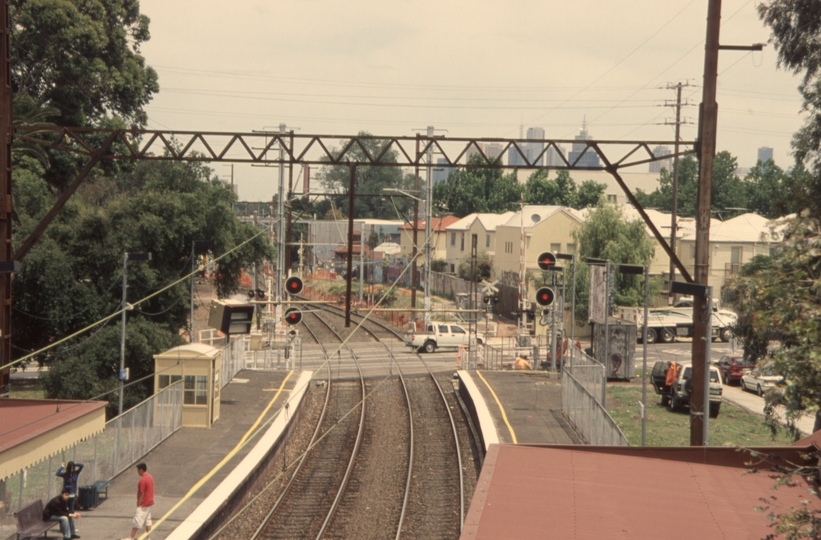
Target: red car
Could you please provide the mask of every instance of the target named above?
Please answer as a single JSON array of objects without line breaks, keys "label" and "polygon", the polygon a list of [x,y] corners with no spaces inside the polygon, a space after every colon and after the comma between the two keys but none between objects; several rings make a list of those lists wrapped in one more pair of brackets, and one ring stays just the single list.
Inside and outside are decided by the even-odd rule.
[{"label": "red car", "polygon": [[743,375],[756,367],[756,364],[754,360],[745,361],[742,355],[729,355],[721,357],[718,363],[718,368],[721,375],[723,384],[740,384]]}]

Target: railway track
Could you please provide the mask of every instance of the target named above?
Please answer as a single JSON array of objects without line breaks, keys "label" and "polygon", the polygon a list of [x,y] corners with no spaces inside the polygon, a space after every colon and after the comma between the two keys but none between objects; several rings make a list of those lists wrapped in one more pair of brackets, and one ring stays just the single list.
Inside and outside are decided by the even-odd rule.
[{"label": "railway track", "polygon": [[[310,450],[290,474],[287,483],[261,524],[243,525],[237,530],[254,530],[253,535],[233,536],[253,539],[306,538],[457,538],[462,527],[466,508],[463,458],[474,451],[474,444],[460,445],[459,435],[467,432],[463,422],[459,425],[450,410],[458,408],[450,391],[450,403],[435,374],[425,365],[428,374],[410,378],[404,375],[385,340],[401,339],[398,333],[376,322],[367,321],[357,333],[382,345],[395,368],[395,376],[365,379],[360,368],[358,379],[333,379],[329,371],[323,408],[309,446]],[[321,345],[326,357],[339,348],[338,360],[359,365],[356,355],[349,347],[333,345],[344,341],[333,322],[345,316],[330,309],[324,313],[311,310],[304,313],[302,326],[309,337]],[[324,366],[331,371],[334,357]],[[447,376],[439,375],[447,383]]]}]

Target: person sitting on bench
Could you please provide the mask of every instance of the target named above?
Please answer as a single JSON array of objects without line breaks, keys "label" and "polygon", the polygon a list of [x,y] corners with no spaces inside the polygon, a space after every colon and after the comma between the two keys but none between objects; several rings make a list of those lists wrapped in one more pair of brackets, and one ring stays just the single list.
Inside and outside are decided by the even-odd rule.
[{"label": "person sitting on bench", "polygon": [[59,522],[61,531],[65,540],[75,539],[79,539],[80,535],[76,534],[74,520],[82,517],[78,512],[72,513],[69,508],[69,500],[71,492],[69,488],[63,488],[61,494],[49,501],[43,511],[42,521],[54,521]]}]

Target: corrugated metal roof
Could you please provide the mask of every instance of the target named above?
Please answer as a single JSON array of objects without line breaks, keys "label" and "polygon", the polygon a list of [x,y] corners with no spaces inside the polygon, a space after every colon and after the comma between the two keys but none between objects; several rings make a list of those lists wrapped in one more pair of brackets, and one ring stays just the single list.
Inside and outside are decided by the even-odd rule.
[{"label": "corrugated metal roof", "polygon": [[[765,514],[754,510],[763,503],[758,498],[777,495],[779,505],[788,508],[807,498],[807,486],[783,487],[773,493],[773,480],[766,474],[748,474],[743,463],[751,457],[732,448],[639,448],[500,445],[492,446],[486,458],[461,537],[475,539],[520,538],[612,538],[635,539],[663,538],[667,540],[701,538],[741,539],[760,538],[771,532]],[[799,448],[765,449],[798,459]],[[812,502],[817,508],[819,501],[813,498]]]}]

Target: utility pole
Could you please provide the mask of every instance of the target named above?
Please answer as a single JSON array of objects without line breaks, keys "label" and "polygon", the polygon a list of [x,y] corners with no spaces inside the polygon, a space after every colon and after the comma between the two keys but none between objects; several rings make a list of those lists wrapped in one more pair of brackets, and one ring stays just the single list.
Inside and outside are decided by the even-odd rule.
[{"label": "utility pole", "polygon": [[[716,92],[721,8],[721,0],[709,0],[708,8],[702,101],[700,108],[698,141],[700,165],[696,215],[695,282],[707,287],[709,278],[709,241],[711,210],[712,170],[716,146],[717,114]],[[690,398],[690,446],[703,446],[705,442],[703,431],[704,415],[708,413],[703,408],[705,392],[709,391],[704,385],[704,370],[709,368],[709,360],[706,356],[705,342],[711,339],[711,313],[704,314],[708,303],[703,297],[694,294],[693,305],[692,374],[693,392]]]},{"label": "utility pole", "polygon": [[[675,253],[676,249],[677,217],[677,204],[678,190],[679,168],[679,155],[680,127],[682,123],[687,123],[686,121],[682,122],[681,117],[681,107],[689,105],[689,103],[682,104],[681,97],[683,87],[690,86],[689,83],[683,83],[679,82],[674,85],[668,84],[666,88],[676,90],[676,102],[672,103],[665,101],[665,106],[671,107],[675,107],[676,111],[675,130],[675,139],[673,169],[672,199],[671,220],[671,230],[670,247],[672,252]],[[669,271],[669,284],[675,280],[675,263],[671,256]],[[673,124],[665,121],[665,125]]]},{"label": "utility pole", "polygon": [[[430,324],[431,318],[431,266],[432,258],[431,254],[432,248],[432,209],[433,203],[432,198],[433,194],[432,165],[432,146],[429,141],[428,145],[426,174],[425,221],[425,276],[424,289],[425,327]],[[434,134],[434,126],[427,126],[427,137],[432,138]]]},{"label": "utility pole", "polygon": [[[284,150],[282,140],[280,138],[279,149],[279,180],[278,189],[277,212],[276,216],[277,222],[276,234],[277,250],[277,265],[275,277],[276,305],[275,321],[278,325],[282,315],[282,306],[283,294],[282,287],[286,276],[285,261],[285,252],[286,248],[285,235],[284,204]],[[286,131],[286,124],[283,123],[279,125],[279,133],[283,135]]]}]

